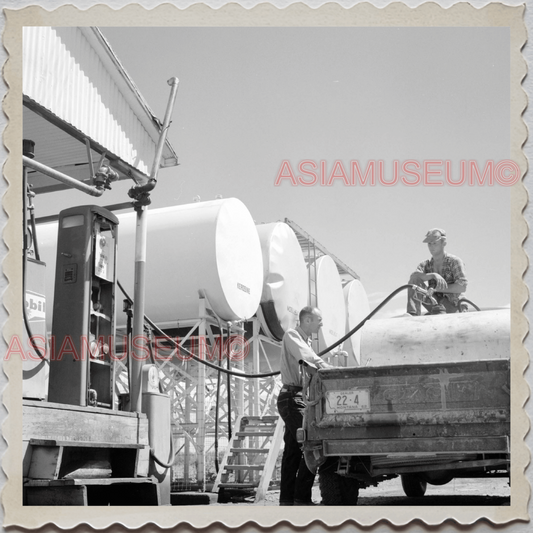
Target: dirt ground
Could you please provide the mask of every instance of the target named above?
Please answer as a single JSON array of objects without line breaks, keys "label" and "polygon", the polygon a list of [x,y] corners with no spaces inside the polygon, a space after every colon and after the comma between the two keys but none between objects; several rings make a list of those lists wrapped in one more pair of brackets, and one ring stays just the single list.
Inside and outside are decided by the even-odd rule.
[{"label": "dirt ground", "polygon": [[[481,479],[455,479],[443,486],[434,486],[428,484],[425,496],[418,498],[408,498],[403,492],[400,477],[380,483],[377,487],[368,487],[360,491],[358,505],[389,506],[456,506],[460,505],[469,506],[502,506],[510,504],[510,488],[507,478]],[[249,501],[234,503],[220,504],[216,503],[216,495],[211,495],[211,505],[256,505],[277,506],[279,502],[279,491],[269,491],[267,495],[265,502],[258,504]],[[320,490],[317,483],[313,489],[313,501],[318,504],[321,502]]]}]

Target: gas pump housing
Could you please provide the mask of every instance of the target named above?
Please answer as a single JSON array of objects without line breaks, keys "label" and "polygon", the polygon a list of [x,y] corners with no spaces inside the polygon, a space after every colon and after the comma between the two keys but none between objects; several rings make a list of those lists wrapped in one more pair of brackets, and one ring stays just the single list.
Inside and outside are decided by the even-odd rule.
[{"label": "gas pump housing", "polygon": [[106,209],[92,205],[74,207],[61,211],[59,215],[57,257],[54,296],[52,329],[49,391],[48,401],[73,405],[113,408],[114,360],[112,356],[114,345],[115,320],[116,252],[117,246],[118,218]]}]

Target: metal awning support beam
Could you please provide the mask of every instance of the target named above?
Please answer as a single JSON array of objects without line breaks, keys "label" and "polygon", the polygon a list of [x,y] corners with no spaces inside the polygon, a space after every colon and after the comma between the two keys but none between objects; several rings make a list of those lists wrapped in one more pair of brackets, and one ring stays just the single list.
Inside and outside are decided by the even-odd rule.
[{"label": "metal awning support beam", "polygon": [[149,181],[142,185],[136,185],[128,192],[129,196],[135,199],[137,205],[147,205],[151,202],[149,202],[146,195],[150,193],[155,187],[157,183],[157,175],[160,167],[163,150],[165,146],[168,129],[170,125],[174,104],[176,99],[179,82],[178,78],[174,77],[166,82],[171,86],[171,90],[160,134],[159,140],[157,144]]},{"label": "metal awning support beam", "polygon": [[94,186],[87,185],[84,183],[43,164],[26,156],[23,156],[23,165],[39,172],[45,175],[92,196],[99,197],[103,195],[105,188],[98,188]]}]

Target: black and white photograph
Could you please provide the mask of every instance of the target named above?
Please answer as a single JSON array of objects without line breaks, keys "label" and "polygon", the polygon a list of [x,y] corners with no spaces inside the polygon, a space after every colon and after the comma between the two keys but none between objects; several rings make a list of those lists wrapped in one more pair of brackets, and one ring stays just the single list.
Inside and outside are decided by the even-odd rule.
[{"label": "black and white photograph", "polygon": [[426,524],[528,521],[528,506],[526,384],[527,287],[522,279],[529,260],[522,247],[529,231],[522,213],[527,206],[524,110],[528,99],[520,84],[528,68],[520,52],[526,41],[525,6],[494,4],[478,9],[465,3],[446,10],[433,3],[412,9],[398,3],[380,11],[366,3],[345,12],[337,5],[278,11],[264,4],[252,12],[233,5],[216,12],[206,6],[148,11],[129,5],[120,13],[104,6],[85,13],[76,9],[9,11],[4,36],[9,59],[3,73],[10,90],[3,106],[7,118],[4,208],[10,221],[6,230],[4,368],[10,384],[5,395],[9,479],[3,495],[5,525],[36,528],[52,522],[65,529],[85,522],[98,529],[118,522],[132,528],[152,523],[162,527],[256,524],[260,526],[356,523],[368,527],[383,519],[399,526],[417,520]]}]

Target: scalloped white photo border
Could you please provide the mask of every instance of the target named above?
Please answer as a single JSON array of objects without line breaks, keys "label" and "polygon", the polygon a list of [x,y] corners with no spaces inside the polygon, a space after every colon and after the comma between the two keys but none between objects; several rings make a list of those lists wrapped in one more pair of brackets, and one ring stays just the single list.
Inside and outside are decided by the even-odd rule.
[{"label": "scalloped white photo border", "polygon": [[[300,3],[281,9],[265,3],[248,10],[234,3],[215,9],[198,3],[183,10],[166,3],[148,11],[139,5],[127,5],[119,11],[100,4],[85,10],[69,5],[50,11],[38,6],[3,11],[6,24],[2,40],[9,56],[3,71],[8,91],[3,103],[7,124],[2,137],[9,156],[3,168],[7,189],[3,197],[3,207],[9,218],[3,236],[8,253],[3,263],[3,270],[8,282],[3,297],[4,305],[9,315],[3,329],[4,341],[22,333],[21,263],[20,244],[22,240],[22,192],[19,177],[22,173],[21,146],[22,131],[21,88],[21,28],[25,25],[66,26],[318,26],[326,25],[351,26],[502,26],[511,28],[511,157],[519,166],[524,177],[527,170],[527,161],[522,149],[527,137],[527,129],[522,117],[527,104],[527,96],[521,85],[528,68],[521,52],[527,38],[524,20],[524,7],[493,3],[479,9],[467,3],[455,4],[446,10],[434,3],[425,3],[414,9],[398,2],[381,9],[366,2],[347,9],[337,4],[326,4],[314,10]],[[528,295],[523,278],[528,262],[522,246],[529,232],[523,214],[529,200],[522,180],[511,188],[512,236],[511,299],[512,321],[512,409],[511,432],[512,480],[510,505],[499,507],[316,507],[303,514],[299,508],[278,508],[254,506],[244,507],[126,507],[26,507],[22,506],[21,447],[22,434],[21,399],[21,361],[13,358],[3,364],[9,383],[2,398],[9,415],[3,425],[3,434],[8,446],[1,463],[7,478],[2,494],[4,525],[34,529],[49,524],[62,528],[71,528],[85,523],[99,530],[117,523],[132,529],[152,523],[162,528],[180,527],[201,528],[214,525],[232,528],[248,524],[250,528],[275,526],[283,523],[298,527],[313,525],[341,526],[371,526],[379,522],[400,525],[414,522],[435,525],[451,520],[461,524],[472,524],[480,520],[501,524],[528,520],[528,502],[531,490],[523,471],[529,462],[529,452],[524,439],[529,427],[529,420],[523,407],[530,393],[524,377],[529,358],[523,343],[528,331],[528,325],[523,311]]]}]

